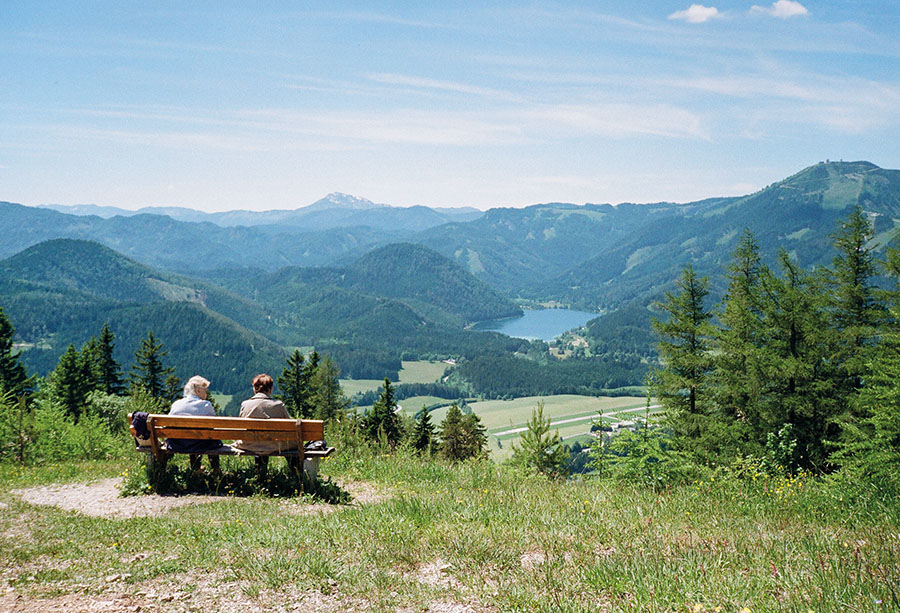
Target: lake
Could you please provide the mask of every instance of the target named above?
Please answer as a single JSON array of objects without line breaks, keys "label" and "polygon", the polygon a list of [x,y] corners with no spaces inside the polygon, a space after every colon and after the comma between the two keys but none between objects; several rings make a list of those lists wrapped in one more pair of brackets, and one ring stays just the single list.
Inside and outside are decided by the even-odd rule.
[{"label": "lake", "polygon": [[599,316],[600,314],[566,309],[543,309],[539,310],[525,310],[524,316],[478,322],[471,329],[486,331],[496,331],[512,337],[550,341],[568,330],[582,326],[588,321]]}]

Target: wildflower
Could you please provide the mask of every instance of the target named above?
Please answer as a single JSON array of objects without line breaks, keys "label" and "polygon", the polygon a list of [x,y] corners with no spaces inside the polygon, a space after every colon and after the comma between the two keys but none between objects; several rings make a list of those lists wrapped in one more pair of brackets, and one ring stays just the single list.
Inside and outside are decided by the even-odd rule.
[{"label": "wildflower", "polygon": [[696,603],[693,608],[694,613],[698,613],[704,609],[704,605],[700,603]]},{"label": "wildflower", "polygon": [[749,607],[745,607],[740,609],[739,613],[751,613],[751,611]]}]

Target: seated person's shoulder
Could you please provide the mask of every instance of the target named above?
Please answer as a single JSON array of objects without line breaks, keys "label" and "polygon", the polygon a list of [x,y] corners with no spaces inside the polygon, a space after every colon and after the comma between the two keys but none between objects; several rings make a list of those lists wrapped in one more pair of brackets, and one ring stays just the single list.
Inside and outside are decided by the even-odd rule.
[{"label": "seated person's shoulder", "polygon": [[290,417],[282,401],[270,398],[261,398],[253,397],[242,402],[240,414],[240,417],[257,418],[290,418]]}]

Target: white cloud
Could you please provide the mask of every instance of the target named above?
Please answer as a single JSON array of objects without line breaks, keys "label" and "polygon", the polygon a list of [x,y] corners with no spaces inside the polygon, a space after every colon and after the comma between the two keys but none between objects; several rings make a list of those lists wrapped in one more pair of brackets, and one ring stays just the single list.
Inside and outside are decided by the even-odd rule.
[{"label": "white cloud", "polygon": [[763,7],[755,4],[749,11],[753,14],[763,14],[778,18],[785,19],[796,16],[805,16],[809,14],[808,9],[799,2],[792,0],[778,0],[769,7]]},{"label": "white cloud", "polygon": [[[721,17],[721,14],[716,7],[709,7],[693,3],[690,7],[684,10],[674,12],[667,17],[671,20],[683,20],[689,23],[703,23],[712,19]],[[778,0],[780,2],[785,0]]]}]

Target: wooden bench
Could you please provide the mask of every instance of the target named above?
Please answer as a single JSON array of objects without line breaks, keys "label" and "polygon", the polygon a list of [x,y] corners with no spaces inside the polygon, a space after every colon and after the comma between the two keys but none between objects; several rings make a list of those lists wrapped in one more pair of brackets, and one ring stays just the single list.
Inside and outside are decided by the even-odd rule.
[{"label": "wooden bench", "polygon": [[[270,453],[259,453],[226,445],[213,450],[200,452],[192,455],[269,456],[282,456],[299,460],[312,478],[316,476],[318,460],[331,454],[335,450],[332,446],[321,450],[304,450],[304,442],[324,440],[324,422],[320,420],[267,419],[155,414],[148,415],[146,424],[149,432],[149,443],[142,445],[132,421],[133,414],[128,414],[129,426],[139,451],[150,453],[152,458],[164,467],[169,457],[178,452],[167,449],[164,443],[164,439],[190,439],[232,441],[238,440],[293,444],[296,448]],[[310,460],[305,465],[303,460]]]}]

